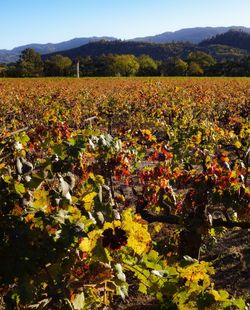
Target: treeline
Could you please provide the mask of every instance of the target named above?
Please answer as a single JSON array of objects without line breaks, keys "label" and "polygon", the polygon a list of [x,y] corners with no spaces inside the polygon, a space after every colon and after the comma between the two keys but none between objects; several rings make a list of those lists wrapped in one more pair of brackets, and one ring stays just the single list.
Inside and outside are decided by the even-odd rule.
[{"label": "treeline", "polygon": [[13,77],[29,77],[52,76],[69,76],[72,74],[72,70],[73,62],[68,57],[64,57],[60,55],[51,56],[50,58],[43,62],[41,55],[33,49],[28,48],[21,52],[20,59],[16,63],[12,63],[7,65],[0,65],[0,76]]},{"label": "treeline", "polygon": [[[138,56],[130,55],[115,55],[111,54],[98,56],[89,56],[78,58],[80,76],[250,76],[250,56],[244,57],[239,60],[234,61],[230,60],[223,62],[218,62],[209,54],[201,51],[189,52],[185,60],[174,56],[165,61],[155,60],[147,55]],[[73,61],[68,57],[60,55],[52,55],[47,59],[43,60],[40,54],[31,49],[27,49],[22,52],[19,60],[15,63],[7,65],[0,65],[0,76],[5,77],[29,77],[52,76],[76,76],[76,61]]]}]

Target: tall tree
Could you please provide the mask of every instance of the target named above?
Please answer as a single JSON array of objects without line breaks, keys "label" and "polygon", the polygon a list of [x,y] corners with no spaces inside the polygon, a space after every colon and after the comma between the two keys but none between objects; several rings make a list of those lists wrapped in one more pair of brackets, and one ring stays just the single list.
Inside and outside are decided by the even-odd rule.
[{"label": "tall tree", "polygon": [[188,75],[195,76],[200,76],[204,74],[204,70],[202,69],[200,65],[195,62],[191,62],[189,65],[188,70]]},{"label": "tall tree", "polygon": [[53,55],[55,56],[51,56],[48,60],[45,61],[45,71],[46,75],[51,76],[66,76],[70,74],[70,69],[72,64],[72,60],[70,58],[62,56],[63,55]]},{"label": "tall tree", "polygon": [[157,75],[157,72],[158,66],[157,62],[153,60],[150,56],[146,55],[141,55],[143,56],[138,57],[139,66],[139,70],[137,74],[141,76],[146,76]]},{"label": "tall tree", "polygon": [[93,58],[91,56],[87,56],[85,57],[81,57],[79,58],[80,68],[80,76],[93,76],[95,73],[95,66]]},{"label": "tall tree", "polygon": [[0,63],[0,77],[2,77],[6,76],[7,71],[7,67],[5,65],[1,65]]},{"label": "tall tree", "polygon": [[175,60],[174,65],[174,74],[178,76],[183,76],[187,74],[188,65],[187,62],[183,61],[183,60],[178,58],[178,59]]},{"label": "tall tree", "polygon": [[200,51],[195,51],[197,52],[193,52],[189,53],[188,57],[187,59],[189,63],[194,62],[198,64],[203,69],[205,69],[215,64],[216,62],[214,58],[210,55],[204,52]]},{"label": "tall tree", "polygon": [[136,57],[133,55],[116,55],[112,66],[113,75],[130,76],[136,75],[138,71],[139,67],[139,64]]},{"label": "tall tree", "polygon": [[109,55],[102,55],[98,57],[95,57],[94,61],[95,65],[95,69],[94,74],[96,76],[109,76],[116,75],[116,73],[114,67],[115,60],[115,56],[111,54],[107,54]]},{"label": "tall tree", "polygon": [[19,61],[17,63],[17,68],[20,76],[29,77],[34,77],[42,75],[44,65],[40,54],[35,51],[34,49],[28,48],[24,50],[23,50],[20,57]]}]

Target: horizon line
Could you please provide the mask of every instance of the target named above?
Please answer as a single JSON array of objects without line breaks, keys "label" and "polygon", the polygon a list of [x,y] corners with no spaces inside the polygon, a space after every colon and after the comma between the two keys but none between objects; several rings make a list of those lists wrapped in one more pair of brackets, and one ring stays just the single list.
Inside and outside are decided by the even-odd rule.
[{"label": "horizon line", "polygon": [[62,41],[52,42],[39,42],[26,43],[15,46],[11,48],[0,48],[0,50],[5,51],[12,51],[13,49],[22,47],[28,45],[35,45],[35,44],[39,45],[58,44],[70,41],[72,40],[86,38],[86,39],[91,38],[101,38],[106,37],[113,38],[116,40],[121,40],[123,41],[137,39],[148,37],[152,37],[164,34],[165,33],[172,33],[187,29],[212,28],[234,28],[232,27],[239,28],[250,28],[250,26],[235,25],[232,25],[228,26],[198,26],[183,28],[179,28],[175,30],[170,30],[155,34],[143,36],[144,35],[139,35],[135,37],[125,38],[117,37],[110,35],[98,35],[82,36],[78,36],[73,38],[67,39],[63,39]]}]

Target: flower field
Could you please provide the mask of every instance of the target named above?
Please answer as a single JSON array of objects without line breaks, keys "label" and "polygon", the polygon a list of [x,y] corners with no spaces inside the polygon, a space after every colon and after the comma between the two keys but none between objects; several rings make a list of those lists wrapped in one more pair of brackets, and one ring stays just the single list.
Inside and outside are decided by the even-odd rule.
[{"label": "flower field", "polygon": [[0,296],[7,309],[108,309],[117,308],[117,303],[125,303],[135,291],[142,295],[150,296],[160,309],[246,309],[247,305],[244,300],[216,287],[212,279],[215,271],[211,263],[201,260],[201,250],[208,241],[214,240],[229,230],[250,232],[250,79],[204,78],[127,78],[65,79],[0,79],[0,263]]}]

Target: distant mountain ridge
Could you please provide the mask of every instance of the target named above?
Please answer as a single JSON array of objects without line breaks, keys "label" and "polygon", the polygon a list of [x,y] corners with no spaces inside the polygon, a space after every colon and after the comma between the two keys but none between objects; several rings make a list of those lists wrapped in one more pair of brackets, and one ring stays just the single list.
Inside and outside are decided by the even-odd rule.
[{"label": "distant mountain ridge", "polygon": [[140,37],[132,39],[132,41],[144,42],[159,43],[167,43],[175,41],[189,42],[197,44],[204,40],[226,32],[233,29],[236,30],[242,30],[242,31],[250,33],[250,28],[249,28],[242,26],[232,26],[230,27],[205,27],[185,28],[177,31],[171,32],[166,32],[158,35],[145,37]]},{"label": "distant mountain ridge", "polygon": [[27,48],[33,48],[39,53],[43,55],[55,52],[58,52],[74,48],[87,44],[91,42],[95,42],[103,40],[108,41],[112,41],[117,39],[113,37],[104,36],[102,37],[76,38],[58,43],[50,43],[44,44],[34,43],[20,46],[12,49],[13,50],[8,50],[4,49],[0,50],[0,63],[15,62],[19,57],[22,51]]},{"label": "distant mountain ridge", "polygon": [[46,54],[74,48],[87,44],[91,42],[102,41],[100,40],[111,41],[116,40],[116,38],[112,37],[103,37],[76,38],[66,41],[65,41],[58,43],[38,44],[30,44],[14,48],[14,49],[11,50],[16,53],[20,53],[23,50],[27,48],[32,48],[34,49],[41,54]]},{"label": "distant mountain ridge", "polygon": [[[215,36],[226,32],[231,29],[243,30],[245,32],[250,33],[250,29],[242,26],[233,26],[229,27],[205,27],[187,28],[172,32],[166,32],[158,35],[145,37],[140,37],[125,41],[131,42],[131,41],[163,44],[173,42],[188,42],[196,44]],[[117,38],[106,36],[101,37],[77,38],[59,43],[37,44],[29,44],[17,47],[10,50],[4,49],[0,50],[0,63],[8,63],[17,61],[20,55],[21,51],[27,48],[33,48],[42,55],[46,54],[55,53],[72,49],[77,48],[83,46],[92,42],[96,42],[104,40],[107,41],[113,41],[117,40]]]}]

